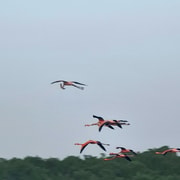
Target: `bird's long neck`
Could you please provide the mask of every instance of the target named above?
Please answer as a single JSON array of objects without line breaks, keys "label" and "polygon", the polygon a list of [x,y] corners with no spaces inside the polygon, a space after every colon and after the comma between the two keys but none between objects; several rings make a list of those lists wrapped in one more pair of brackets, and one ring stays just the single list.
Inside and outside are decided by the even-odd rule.
[{"label": "bird's long neck", "polygon": [[80,143],[74,143],[74,145],[83,145]]},{"label": "bird's long neck", "polygon": [[110,158],[105,158],[104,160],[106,161],[115,159],[117,157],[114,157]]},{"label": "bird's long neck", "polygon": [[157,154],[163,154],[163,152],[154,152]]},{"label": "bird's long neck", "polygon": [[84,126],[89,126],[98,125],[98,123],[95,123],[91,124],[87,124]]}]

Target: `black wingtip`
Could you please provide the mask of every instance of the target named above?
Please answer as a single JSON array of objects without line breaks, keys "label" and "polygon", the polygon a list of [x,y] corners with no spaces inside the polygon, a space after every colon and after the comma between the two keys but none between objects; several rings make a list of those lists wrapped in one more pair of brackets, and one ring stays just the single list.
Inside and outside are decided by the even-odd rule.
[{"label": "black wingtip", "polygon": [[133,161],[127,156],[125,158],[129,161]]}]

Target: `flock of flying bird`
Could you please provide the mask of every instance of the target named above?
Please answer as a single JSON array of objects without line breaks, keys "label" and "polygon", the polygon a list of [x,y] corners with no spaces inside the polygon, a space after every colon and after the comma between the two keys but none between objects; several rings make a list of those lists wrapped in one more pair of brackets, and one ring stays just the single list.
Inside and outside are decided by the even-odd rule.
[{"label": "flock of flying bird", "polygon": [[[85,124],[85,126],[92,126],[97,125],[99,128],[99,132],[101,131],[103,127],[107,127],[111,129],[115,129],[114,128],[113,126],[117,126],[122,129],[122,125],[130,125],[127,120],[103,120],[105,119],[99,116],[93,115],[93,118],[97,118],[98,120],[98,122],[97,123],[89,124]],[[137,152],[135,152],[131,149],[127,149],[123,147],[116,147],[116,149],[122,149],[117,153],[110,153],[108,154],[112,156],[110,158],[106,158],[104,159],[105,161],[110,160],[112,160],[116,158],[124,158],[129,161],[132,161],[130,157],[132,157],[135,155],[137,155]],[[85,88],[82,86],[88,86],[85,84],[74,81],[70,81],[58,80],[56,81],[54,81],[50,84],[60,83],[60,88],[65,89],[65,86],[72,86],[82,90]],[[80,151],[81,154],[85,148],[90,144],[97,144],[102,150],[106,151],[106,150],[104,146],[105,145],[109,146],[111,144],[106,144],[99,141],[91,140],[89,140],[84,143],[76,143],[73,145],[79,145],[81,146]],[[161,152],[155,152],[155,154],[160,154],[165,155],[168,153],[173,153],[180,152],[180,148],[172,148]]]}]

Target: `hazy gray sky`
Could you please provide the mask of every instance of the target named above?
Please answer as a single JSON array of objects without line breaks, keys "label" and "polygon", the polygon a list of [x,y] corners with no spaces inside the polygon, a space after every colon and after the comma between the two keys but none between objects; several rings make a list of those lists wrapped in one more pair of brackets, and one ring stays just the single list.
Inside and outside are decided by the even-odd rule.
[{"label": "hazy gray sky", "polygon": [[[32,156],[39,156],[45,158],[53,157],[62,158],[72,155],[79,156],[79,147],[73,144],[77,142],[82,143],[89,139],[98,140],[112,145],[107,148],[107,153],[116,151],[115,146],[122,146],[139,151],[144,151],[151,148],[156,148],[166,145],[173,147],[180,147],[179,136],[180,116],[179,112],[180,106],[180,28],[180,1],[156,0],[147,1],[141,0],[134,1],[108,0],[90,1],[86,0],[66,1],[59,0],[47,1],[41,1],[8,0],[1,2],[0,10],[0,20],[1,24],[0,33],[0,60],[1,64],[0,77],[1,81],[0,106],[0,156],[6,158]],[[84,127],[84,124],[97,122],[92,116],[94,114],[109,119],[127,119],[132,126],[125,126],[121,129],[112,130],[105,127],[99,134],[97,126]],[[78,81],[89,85],[82,91],[73,87],[68,87],[64,90],[60,89],[58,84],[50,85],[52,81],[61,79]],[[95,156],[102,152],[100,148],[91,145],[82,153]]]}]

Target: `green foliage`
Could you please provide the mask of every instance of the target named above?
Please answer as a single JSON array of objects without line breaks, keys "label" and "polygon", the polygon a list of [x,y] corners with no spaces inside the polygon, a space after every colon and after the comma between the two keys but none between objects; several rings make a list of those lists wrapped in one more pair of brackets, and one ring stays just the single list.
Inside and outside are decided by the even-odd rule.
[{"label": "green foliage", "polygon": [[137,180],[180,180],[180,173],[179,169],[180,165],[180,157],[173,153],[169,153],[165,156],[155,154],[155,151],[162,151],[169,148],[165,146],[158,149],[150,149],[147,151],[140,153],[136,156],[132,157],[132,161],[130,162],[123,158],[118,158],[111,161],[104,161],[105,155],[101,154],[100,158],[95,157],[87,155],[82,159],[78,157],[72,156],[66,157],[65,159],[61,160],[55,158],[43,159],[39,157],[27,157],[23,159],[13,158],[9,160],[4,159],[0,157],[0,179],[5,180],[61,180],[107,180],[111,179],[116,180],[130,180],[128,179]]}]

